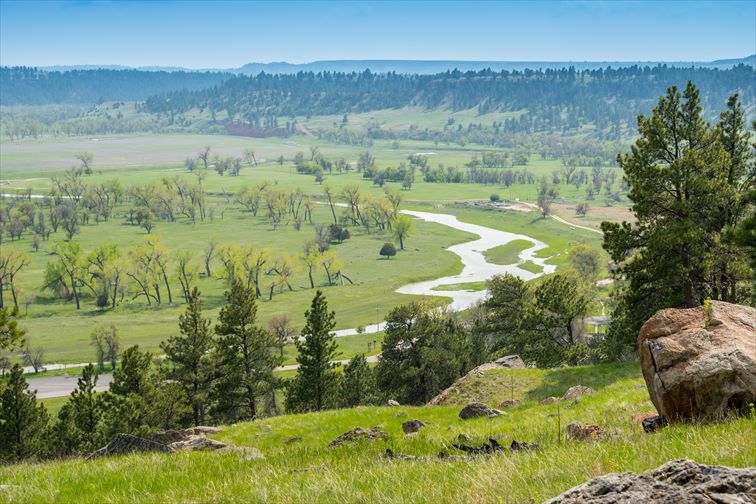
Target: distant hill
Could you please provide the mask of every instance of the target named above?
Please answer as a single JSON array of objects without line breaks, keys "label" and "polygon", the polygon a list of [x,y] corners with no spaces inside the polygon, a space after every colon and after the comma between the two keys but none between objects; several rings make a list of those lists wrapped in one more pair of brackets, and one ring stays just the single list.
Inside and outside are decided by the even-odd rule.
[{"label": "distant hill", "polygon": [[39,67],[44,71],[63,71],[105,69],[114,70],[132,70],[178,72],[215,72],[254,75],[263,72],[273,74],[293,74],[301,71],[308,72],[360,72],[369,68],[373,73],[430,74],[440,73],[448,70],[473,71],[488,69],[495,71],[522,71],[526,69],[559,69],[572,67],[578,70],[587,70],[610,67],[615,69],[633,66],[650,66],[665,65],[679,67],[691,67],[722,68],[735,66],[741,64],[756,66],[756,54],[741,58],[723,59],[712,61],[513,61],[484,60],[478,61],[454,60],[318,60],[306,63],[272,62],[266,63],[252,62],[236,68],[215,68],[197,69],[169,66],[153,66],[131,67],[119,65],[76,65]]},{"label": "distant hill", "polygon": [[697,67],[716,68],[731,67],[739,64],[756,65],[756,54],[745,58],[720,60],[710,62],[694,61],[524,61],[485,61],[439,60],[435,61],[421,60],[327,60],[298,64],[283,62],[259,63],[249,63],[239,68],[226,70],[229,72],[250,75],[256,75],[262,72],[274,74],[291,74],[299,72],[317,72],[326,71],[351,73],[369,69],[375,73],[383,73],[394,72],[402,74],[434,74],[456,69],[464,72],[488,69],[495,71],[523,71],[527,69],[537,70],[572,68],[579,70],[592,70],[602,68],[624,68],[633,66],[652,67],[662,64],[678,67]]}]

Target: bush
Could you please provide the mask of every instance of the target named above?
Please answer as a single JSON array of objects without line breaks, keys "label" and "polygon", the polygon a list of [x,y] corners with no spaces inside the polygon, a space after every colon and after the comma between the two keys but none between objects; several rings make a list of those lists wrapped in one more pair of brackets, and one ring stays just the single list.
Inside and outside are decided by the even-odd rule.
[{"label": "bush", "polygon": [[387,242],[386,241],[380,250],[379,255],[386,257],[386,259],[391,259],[389,258],[396,255],[396,249],[394,245],[391,243]]},{"label": "bush", "polygon": [[490,197],[490,201],[495,203],[500,201],[500,196],[497,194],[492,194]]}]

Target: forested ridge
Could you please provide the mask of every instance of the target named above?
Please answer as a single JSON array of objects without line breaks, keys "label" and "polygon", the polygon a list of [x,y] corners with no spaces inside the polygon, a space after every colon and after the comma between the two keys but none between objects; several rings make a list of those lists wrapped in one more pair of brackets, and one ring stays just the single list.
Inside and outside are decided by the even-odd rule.
[{"label": "forested ridge", "polygon": [[70,104],[89,105],[102,101],[141,101],[152,95],[177,90],[195,91],[219,84],[230,75],[217,72],[182,72],[99,69],[94,70],[46,71],[30,67],[0,67],[0,105],[22,105]]},{"label": "forested ridge", "polygon": [[557,70],[494,71],[462,72],[456,70],[433,75],[376,74],[368,70],[359,73],[303,72],[285,75],[260,74],[255,76],[235,76],[214,87],[196,91],[171,91],[146,99],[144,106],[145,111],[160,114],[182,114],[194,109],[225,112],[230,120],[253,125],[269,124],[273,117],[354,113],[409,106],[437,109],[463,110],[477,107],[480,113],[527,110],[519,119],[519,131],[541,131],[571,129],[590,122],[602,129],[619,120],[634,123],[637,112],[648,112],[660,94],[671,85],[683,86],[689,79],[697,82],[702,92],[702,106],[711,120],[730,94],[738,92],[749,114],[754,111],[754,70],[752,66],[740,65],[727,70],[660,66],[576,71],[573,67]]}]

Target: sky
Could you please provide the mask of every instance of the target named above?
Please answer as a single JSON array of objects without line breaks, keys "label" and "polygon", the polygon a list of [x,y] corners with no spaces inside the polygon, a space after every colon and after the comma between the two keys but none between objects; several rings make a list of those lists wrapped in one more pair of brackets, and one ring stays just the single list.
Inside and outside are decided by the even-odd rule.
[{"label": "sky", "polygon": [[734,1],[569,1],[495,2],[415,1],[277,2],[62,1],[0,0],[0,64],[33,66],[107,64],[134,66],[177,66],[189,68],[234,68],[250,62],[286,61],[292,63],[339,59],[372,59],[556,61],[704,61],[741,57],[756,53],[756,0]]}]

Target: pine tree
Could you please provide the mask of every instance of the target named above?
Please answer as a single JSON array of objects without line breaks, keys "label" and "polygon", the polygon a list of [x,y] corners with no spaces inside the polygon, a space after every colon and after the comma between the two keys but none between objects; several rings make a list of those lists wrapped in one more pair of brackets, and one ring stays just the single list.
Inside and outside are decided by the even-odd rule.
[{"label": "pine tree", "polygon": [[273,371],[282,361],[275,337],[267,331],[255,325],[257,309],[255,291],[246,287],[240,280],[235,280],[230,290],[225,293],[226,305],[221,309],[215,331],[218,336],[216,345],[218,357],[219,375],[214,391],[216,413],[227,420],[242,418],[255,420],[258,416],[257,403],[276,381]]},{"label": "pine tree", "polygon": [[213,347],[213,337],[209,319],[202,318],[202,308],[203,304],[198,290],[195,286],[189,297],[188,304],[185,313],[179,316],[179,324],[180,336],[170,336],[167,341],[161,343],[161,348],[166,355],[165,373],[167,378],[177,381],[184,389],[192,408],[194,425],[203,425],[205,418],[205,412],[211,381],[211,361],[210,352]]},{"label": "pine tree", "polygon": [[339,377],[334,368],[338,366],[332,362],[337,356],[337,344],[331,331],[335,326],[335,312],[329,312],[327,302],[322,292],[318,290],[312,301],[311,308],[305,313],[306,323],[301,333],[302,338],[297,342],[298,355],[297,360],[299,366],[295,377],[290,384],[286,401],[286,408],[290,411],[318,411],[333,403],[336,395]]},{"label": "pine tree", "polygon": [[113,372],[113,379],[110,385],[110,391],[115,394],[125,396],[131,394],[141,395],[143,396],[148,393],[152,384],[149,379],[149,374],[151,363],[151,355],[147,352],[141,352],[138,345],[134,345],[123,352],[121,366]]},{"label": "pine tree", "polygon": [[19,328],[17,324],[18,308],[14,307],[13,309],[6,307],[4,308],[0,307],[0,351],[7,350],[22,346],[24,342],[25,331]]},{"label": "pine tree", "polygon": [[341,385],[341,398],[340,402],[343,407],[351,407],[373,403],[376,395],[375,380],[364,354],[358,354],[351,359],[344,367],[343,378]]},{"label": "pine tree", "polygon": [[659,309],[673,307],[694,307],[710,296],[737,302],[734,287],[743,269],[735,266],[743,260],[733,256],[739,251],[720,246],[722,229],[733,217],[746,213],[735,204],[742,201],[743,183],[754,178],[745,175],[747,135],[743,134],[742,117],[735,99],[731,99],[718,127],[713,129],[703,120],[698,89],[690,81],[682,95],[676,87],[669,88],[649,117],[638,116],[639,137],[628,153],[617,158],[624,171],[636,219],[634,223],[602,223],[604,246],[617,266],[616,275],[626,281],[612,319],[607,341],[616,341],[619,348],[631,348],[641,324]]},{"label": "pine tree", "polygon": [[80,435],[79,436],[81,449],[88,451],[98,447],[102,441],[100,428],[100,424],[103,412],[101,398],[96,396],[95,389],[97,381],[97,376],[94,365],[90,364],[82,370],[82,375],[78,380],[77,388],[71,394],[70,402],[72,409],[73,422]]},{"label": "pine tree", "polygon": [[28,385],[23,375],[23,368],[17,363],[11,370],[7,382],[2,389],[0,396],[0,458],[7,460],[20,460],[38,454],[42,449],[43,436],[48,422],[48,415],[43,405],[36,402],[36,392],[28,390]]}]

